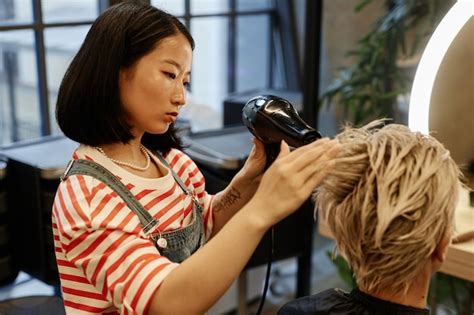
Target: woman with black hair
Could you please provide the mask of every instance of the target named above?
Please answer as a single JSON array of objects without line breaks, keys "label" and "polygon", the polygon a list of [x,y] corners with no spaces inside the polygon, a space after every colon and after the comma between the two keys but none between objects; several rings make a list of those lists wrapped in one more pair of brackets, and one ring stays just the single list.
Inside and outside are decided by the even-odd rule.
[{"label": "woman with black hair", "polygon": [[53,207],[53,231],[64,302],[68,314],[200,314],[210,308],[229,287],[241,271],[268,228],[293,212],[307,199],[314,188],[331,168],[339,147],[334,142],[324,139],[291,152],[283,141],[280,155],[264,175],[265,155],[262,144],[257,140],[244,166],[224,191],[212,196],[206,193],[203,176],[191,159],[180,150],[180,142],[173,127],[180,109],[185,103],[186,87],[189,83],[194,43],[192,37],[178,19],[149,5],[123,3],[107,9],[93,24],[82,46],[69,67],[60,87],[56,112],[58,124],[66,136],[80,143],[62,178]]}]

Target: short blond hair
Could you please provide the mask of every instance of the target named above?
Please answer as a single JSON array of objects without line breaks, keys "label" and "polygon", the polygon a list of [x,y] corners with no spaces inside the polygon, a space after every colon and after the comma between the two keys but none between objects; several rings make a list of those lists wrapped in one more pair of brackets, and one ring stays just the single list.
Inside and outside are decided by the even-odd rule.
[{"label": "short blond hair", "polygon": [[315,193],[316,204],[328,224],[336,239],[337,248],[343,257],[347,260],[355,274],[359,286],[371,291],[377,291],[389,288],[398,292],[407,292],[409,281],[415,278],[442,238],[452,233],[454,210],[457,201],[461,175],[458,167],[442,144],[433,137],[410,131],[406,126],[393,124],[382,127],[383,121],[377,120],[361,128],[346,127],[336,138],[341,143],[342,151],[335,168]]}]

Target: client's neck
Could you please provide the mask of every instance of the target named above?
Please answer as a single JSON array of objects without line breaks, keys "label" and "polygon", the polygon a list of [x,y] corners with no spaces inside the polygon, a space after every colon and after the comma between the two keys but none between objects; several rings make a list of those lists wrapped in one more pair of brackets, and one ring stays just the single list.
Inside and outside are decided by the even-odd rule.
[{"label": "client's neck", "polygon": [[387,290],[374,291],[372,292],[367,290],[363,287],[359,288],[362,292],[380,299],[394,303],[417,308],[421,309],[426,308],[426,302],[429,288],[430,274],[424,272],[416,279],[410,284],[406,295],[399,291]]}]

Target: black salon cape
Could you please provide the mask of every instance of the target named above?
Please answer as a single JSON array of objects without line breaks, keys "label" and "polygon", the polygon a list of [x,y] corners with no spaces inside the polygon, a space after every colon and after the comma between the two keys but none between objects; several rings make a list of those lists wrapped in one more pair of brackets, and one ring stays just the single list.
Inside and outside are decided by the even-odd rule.
[{"label": "black salon cape", "polygon": [[368,295],[355,288],[350,294],[340,289],[329,289],[315,295],[299,298],[287,303],[278,311],[278,315],[327,315],[325,314],[338,315],[348,314],[355,315],[406,315],[429,314],[429,310],[410,307],[385,301]]}]

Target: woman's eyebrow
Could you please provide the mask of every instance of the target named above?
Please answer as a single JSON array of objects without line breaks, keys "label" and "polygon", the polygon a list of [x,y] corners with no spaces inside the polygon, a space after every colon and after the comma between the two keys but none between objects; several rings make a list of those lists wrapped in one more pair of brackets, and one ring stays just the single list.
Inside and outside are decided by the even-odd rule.
[{"label": "woman's eyebrow", "polygon": [[[171,59],[167,59],[163,61],[166,63],[168,63],[175,66],[181,71],[182,71],[182,69],[181,65],[177,62]],[[185,74],[190,75],[191,73],[191,71],[189,71]]]}]

